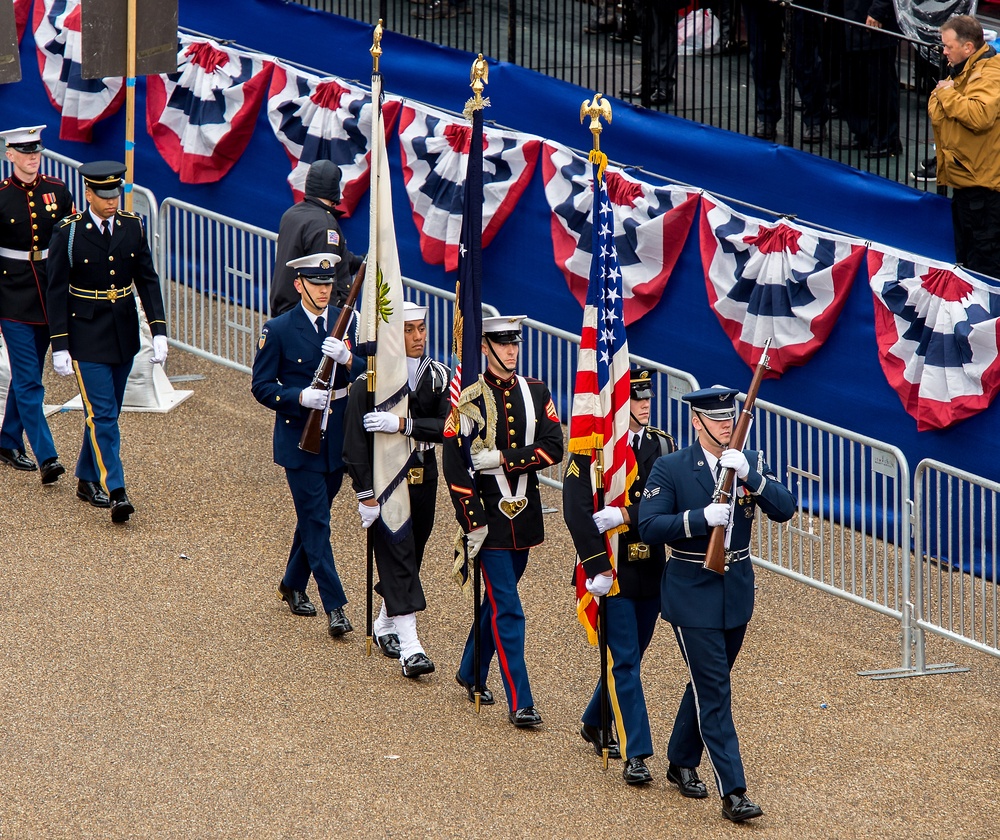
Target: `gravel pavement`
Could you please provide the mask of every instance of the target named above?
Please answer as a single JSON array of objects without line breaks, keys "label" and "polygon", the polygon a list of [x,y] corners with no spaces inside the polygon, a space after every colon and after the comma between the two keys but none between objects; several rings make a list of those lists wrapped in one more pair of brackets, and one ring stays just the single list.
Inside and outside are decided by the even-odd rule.
[{"label": "gravel pavement", "polygon": [[[686,677],[672,634],[662,622],[645,659],[644,681],[657,754],[648,761],[655,782],[643,789],[627,788],[615,761],[607,772],[579,736],[579,717],[597,677],[597,656],[576,621],[568,579],[574,554],[559,512],[547,517],[548,540],[533,553],[521,589],[528,625],[528,665],[543,726],[532,732],[512,728],[502,701],[477,715],[453,680],[472,610],[450,579],[451,507],[443,492],[423,575],[429,607],[417,624],[437,673],[411,682],[382,655],[364,656],[364,536],[348,489],[334,502],[334,549],[356,631],[339,641],[328,638],[322,618],[295,618],[275,595],[295,523],[283,472],[271,460],[272,414],[251,399],[248,376],[174,349],[168,363],[169,375],[200,374],[192,397],[167,415],[128,413],[122,417],[124,472],[137,513],[125,527],[77,499],[71,475],[43,489],[36,474],[0,468],[2,495],[0,585],[0,838],[576,838],[587,837],[714,838],[995,838],[1000,836],[999,660],[929,637],[928,662],[955,661],[972,666],[970,673],[877,682],[856,673],[900,664],[898,627],[893,621],[768,572],[758,572],[758,605],[734,678],[735,713],[751,795],[765,810],[764,818],[736,827],[721,819],[719,799],[685,800],[665,779],[667,737]],[[79,444],[83,414],[63,411],[49,421],[70,474]],[[49,402],[61,403],[75,395],[75,384],[46,372]],[[559,510],[558,494],[544,489],[545,503]],[[503,698],[495,667],[488,685]]]}]

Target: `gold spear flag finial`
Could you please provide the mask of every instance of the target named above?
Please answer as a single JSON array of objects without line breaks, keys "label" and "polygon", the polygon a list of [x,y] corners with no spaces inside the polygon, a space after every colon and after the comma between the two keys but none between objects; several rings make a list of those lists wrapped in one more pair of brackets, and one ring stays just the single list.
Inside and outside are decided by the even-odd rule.
[{"label": "gold spear flag finial", "polygon": [[607,155],[600,150],[600,135],[603,129],[601,122],[602,116],[609,124],[612,120],[612,111],[610,102],[602,99],[602,93],[596,93],[593,100],[586,100],[581,104],[580,117],[582,123],[587,116],[591,117],[589,128],[593,137],[593,147],[589,155],[589,161],[598,164],[598,178],[602,177],[608,162]]},{"label": "gold spear flag finial", "polygon": [[373,44],[370,50],[373,61],[373,73],[379,73],[379,59],[382,53],[381,42],[383,31],[383,20],[379,19],[373,34]]},{"label": "gold spear flag finial", "polygon": [[479,53],[477,59],[473,62],[470,74],[470,85],[474,95],[465,104],[462,115],[471,122],[473,111],[481,110],[490,105],[490,101],[488,97],[484,99],[482,95],[486,84],[488,84],[488,64],[482,53]]}]

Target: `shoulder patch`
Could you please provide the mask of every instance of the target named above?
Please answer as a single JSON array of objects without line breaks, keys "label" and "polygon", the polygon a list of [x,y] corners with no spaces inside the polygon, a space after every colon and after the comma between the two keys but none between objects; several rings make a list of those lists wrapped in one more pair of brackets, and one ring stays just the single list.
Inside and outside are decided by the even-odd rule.
[{"label": "shoulder patch", "polygon": [[557,412],[554,403],[551,398],[550,398],[546,406],[546,414],[550,420],[559,423],[560,419]]},{"label": "shoulder patch", "polygon": [[69,224],[81,220],[83,213],[77,212],[66,217],[61,220],[58,227],[63,227]]},{"label": "shoulder patch", "polygon": [[327,244],[336,246],[340,244],[341,237],[339,230],[329,229],[327,231]]},{"label": "shoulder patch", "polygon": [[644,499],[649,499],[659,494],[661,488],[657,486],[658,487],[650,488],[648,487],[644,489],[642,495]]},{"label": "shoulder patch", "polygon": [[262,349],[264,346],[267,338],[268,332],[267,326],[263,327],[263,328],[258,340],[258,350]]},{"label": "shoulder patch", "polygon": [[576,460],[571,460],[567,468],[566,473],[567,476],[580,477],[580,471],[579,466]]}]

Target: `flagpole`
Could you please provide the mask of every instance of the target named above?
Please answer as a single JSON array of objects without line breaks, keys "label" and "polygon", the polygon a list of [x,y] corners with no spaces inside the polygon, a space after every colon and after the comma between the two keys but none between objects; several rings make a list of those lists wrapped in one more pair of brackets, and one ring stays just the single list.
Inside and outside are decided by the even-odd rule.
[{"label": "flagpole", "polygon": [[[482,112],[487,103],[482,96],[485,86],[488,82],[488,64],[484,59],[483,54],[479,52],[477,59],[473,62],[470,74],[470,86],[473,91],[473,97],[467,101],[464,111],[465,116],[471,120],[473,127],[470,137],[470,157],[474,143],[478,143],[481,149],[482,137]],[[473,640],[474,700],[476,714],[480,712],[483,687],[480,682],[479,676],[481,672],[481,633],[480,629],[482,588],[480,555],[478,551],[473,561],[474,595]],[[467,179],[465,189],[469,188]],[[468,551],[466,538],[466,556]]]},{"label": "flagpole", "polygon": [[[366,540],[366,656],[371,656],[373,640],[374,549],[373,532],[374,524],[367,529]],[[380,18],[373,32],[373,43],[371,49],[373,83],[379,74],[379,60],[382,53],[381,43],[383,19]],[[375,368],[375,353],[369,353],[367,360],[367,412],[374,411],[376,369]],[[369,445],[368,460],[374,474],[374,433],[370,433],[368,437]],[[379,274],[377,253],[375,271],[371,281],[377,283]],[[372,160],[372,178],[378,180],[378,168]],[[378,130],[379,122],[376,112],[372,122],[374,130]],[[381,102],[373,98],[372,109],[381,109]],[[371,193],[375,194],[377,184],[373,182]],[[375,148],[374,136],[371,147]],[[377,336],[377,318],[375,322]]]},{"label": "flagpole", "polygon": [[126,167],[124,190],[124,210],[131,212],[133,207],[134,160],[135,132],[135,96],[137,51],[136,47],[137,31],[137,0],[128,0],[127,9],[126,81],[125,163]]},{"label": "flagpole", "polygon": [[[607,670],[608,666],[607,621],[607,595],[599,597],[597,626],[600,661],[601,751],[604,771],[608,769],[609,757],[610,727],[609,712],[610,702]],[[593,100],[585,100],[581,106],[580,117],[581,121],[590,116],[589,128],[592,134],[593,146],[588,160],[598,166],[594,188],[594,200],[596,205],[598,193],[598,183],[602,178],[608,162],[607,155],[600,150],[600,135],[603,129],[601,122],[602,116],[610,123],[612,116],[610,102],[601,101],[602,94],[596,93]],[[595,447],[592,454],[594,470],[595,496],[595,512],[605,508],[604,449]]]}]

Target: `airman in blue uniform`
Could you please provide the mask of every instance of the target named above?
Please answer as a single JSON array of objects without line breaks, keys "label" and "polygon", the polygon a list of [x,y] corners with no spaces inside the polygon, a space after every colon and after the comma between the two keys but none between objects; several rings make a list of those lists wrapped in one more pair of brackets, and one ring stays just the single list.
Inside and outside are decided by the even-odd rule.
[{"label": "airman in blue uniform", "polygon": [[[692,423],[699,436],[694,444],[657,461],[647,481],[639,511],[639,531],[645,543],[665,543],[671,550],[661,583],[662,617],[672,625],[690,676],[676,716],[668,748],[668,778],[685,796],[701,798],[705,789],[695,773],[704,749],[707,753],[722,800],[722,815],[735,823],[754,818],[764,813],[746,794],[747,785],[732,715],[730,673],[741,648],[754,605],[754,574],[749,547],[753,519],[757,507],[773,521],[785,522],[795,514],[795,497],[775,478],[760,452],[727,448],[734,428],[736,390],[716,387],[696,391],[683,396],[692,408]],[[724,575],[703,567],[712,527],[727,526],[726,563]],[[732,505],[713,502],[716,465],[735,470],[736,486]]]}]

